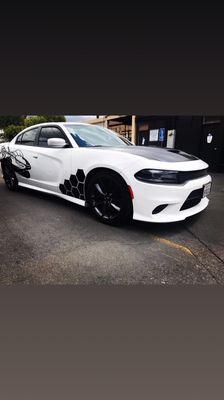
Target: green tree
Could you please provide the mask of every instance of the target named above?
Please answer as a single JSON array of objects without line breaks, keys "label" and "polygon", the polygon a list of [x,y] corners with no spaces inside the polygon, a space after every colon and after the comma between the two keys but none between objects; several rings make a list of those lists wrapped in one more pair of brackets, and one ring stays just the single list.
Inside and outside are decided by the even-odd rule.
[{"label": "green tree", "polygon": [[44,115],[38,115],[40,116],[35,116],[30,118],[26,118],[24,121],[24,125],[27,127],[37,124],[47,122],[65,122],[65,117],[60,115],[54,115],[50,116]]},{"label": "green tree", "polygon": [[43,116],[46,120],[46,122],[65,122],[66,120],[64,116],[62,115],[43,115]]},{"label": "green tree", "polygon": [[25,129],[25,126],[19,125],[8,125],[8,126],[4,128],[4,137],[6,141],[8,141],[12,140],[15,135],[24,129]]},{"label": "green tree", "polygon": [[24,117],[22,116],[0,116],[0,129],[4,129],[6,127],[10,125],[23,125],[24,123]]},{"label": "green tree", "polygon": [[9,141],[18,133],[24,129],[30,126],[46,122],[65,122],[65,117],[61,115],[53,115],[49,116],[45,115],[37,115],[39,116],[34,116],[30,118],[25,118],[22,116],[0,116],[0,129],[4,129],[4,138],[8,141]]},{"label": "green tree", "polygon": [[48,122],[44,116],[33,116],[35,117],[27,118],[25,119],[24,122],[25,127],[27,127],[38,124],[46,122]]}]

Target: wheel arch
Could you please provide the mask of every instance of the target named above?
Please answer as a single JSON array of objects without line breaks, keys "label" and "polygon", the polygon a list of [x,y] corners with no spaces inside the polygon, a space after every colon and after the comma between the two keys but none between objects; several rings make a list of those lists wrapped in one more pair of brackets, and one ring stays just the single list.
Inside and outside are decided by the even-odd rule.
[{"label": "wheel arch", "polygon": [[124,177],[117,171],[109,167],[96,167],[92,169],[87,173],[85,180],[84,190],[85,194],[85,198],[86,198],[86,193],[87,195],[86,191],[88,186],[88,184],[91,178],[99,172],[106,172],[116,174],[124,183],[128,188],[129,186],[129,185]]}]

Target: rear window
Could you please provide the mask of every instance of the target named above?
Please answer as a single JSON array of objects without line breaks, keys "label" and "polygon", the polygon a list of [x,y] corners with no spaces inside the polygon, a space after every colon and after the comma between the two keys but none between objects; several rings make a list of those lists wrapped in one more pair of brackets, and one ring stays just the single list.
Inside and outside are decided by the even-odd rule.
[{"label": "rear window", "polygon": [[[34,145],[35,139],[36,139],[36,135],[38,131],[38,128],[34,128],[34,129],[29,130],[25,132],[21,135],[21,141],[18,142],[18,144],[26,145],[30,146]],[[18,136],[18,138],[17,141],[19,138]]]}]

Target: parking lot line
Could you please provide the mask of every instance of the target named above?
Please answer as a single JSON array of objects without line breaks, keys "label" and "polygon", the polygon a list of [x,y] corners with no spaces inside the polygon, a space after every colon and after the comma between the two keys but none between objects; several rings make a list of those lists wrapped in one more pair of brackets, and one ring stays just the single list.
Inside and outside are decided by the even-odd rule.
[{"label": "parking lot line", "polygon": [[176,243],[171,240],[166,239],[159,236],[153,235],[152,234],[153,239],[168,246],[179,250],[189,255],[194,256],[194,255],[191,250],[187,247]]}]

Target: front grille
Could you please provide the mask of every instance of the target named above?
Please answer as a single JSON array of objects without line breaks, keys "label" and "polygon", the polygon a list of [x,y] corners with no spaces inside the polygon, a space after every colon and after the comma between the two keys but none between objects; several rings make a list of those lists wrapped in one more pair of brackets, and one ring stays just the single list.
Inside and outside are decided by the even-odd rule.
[{"label": "front grille", "polygon": [[192,191],[185,201],[180,209],[180,211],[188,209],[193,207],[200,203],[201,200],[203,196],[203,188],[199,189]]},{"label": "front grille", "polygon": [[209,174],[208,173],[207,169],[201,169],[203,170],[189,171],[179,171],[178,174],[178,181],[179,183],[183,183],[187,181],[197,179],[205,176]]}]

